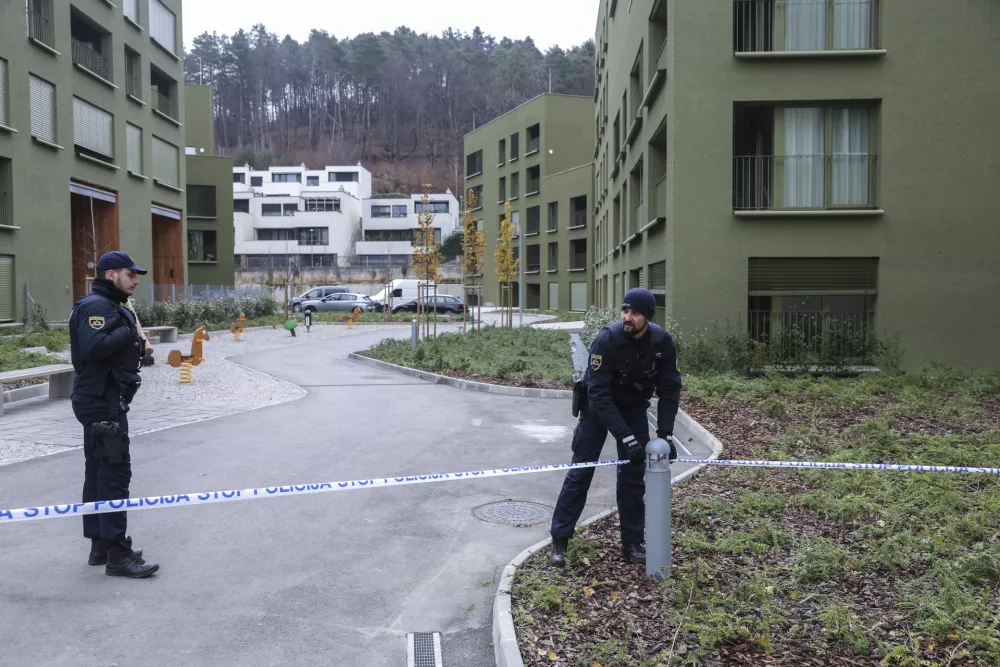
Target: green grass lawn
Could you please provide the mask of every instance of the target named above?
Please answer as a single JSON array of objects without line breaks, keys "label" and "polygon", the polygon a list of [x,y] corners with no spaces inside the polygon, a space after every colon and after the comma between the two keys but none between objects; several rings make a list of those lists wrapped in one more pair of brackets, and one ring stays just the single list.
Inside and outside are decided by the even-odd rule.
[{"label": "green grass lawn", "polygon": [[19,332],[25,335],[11,335],[5,330],[0,330],[0,372],[18,370],[66,362],[49,354],[31,353],[25,353],[21,349],[32,347],[45,347],[52,352],[58,352],[65,346],[69,344],[69,332],[63,329],[49,330],[35,329],[28,333],[21,327]]},{"label": "green grass lawn", "polygon": [[361,354],[394,364],[481,381],[529,386],[568,387],[573,370],[570,354],[570,336],[564,332],[536,330],[530,328],[508,329],[497,327],[487,327],[479,334],[444,334],[435,339],[422,340],[415,351],[411,350],[409,341],[397,340],[386,340]]},{"label": "green grass lawn", "polygon": [[[989,666],[1000,665],[1000,479],[992,475],[710,467],[675,490],[673,502],[673,573],[662,586],[644,579],[644,570],[624,563],[618,555],[618,516],[597,523],[571,543],[570,566],[560,573],[547,565],[547,549],[520,569],[514,589],[514,614],[525,664],[593,664],[647,667],[658,665],[825,665],[878,667]],[[920,373],[870,376],[847,379],[785,378],[775,373],[753,381],[726,376],[686,377],[683,408],[724,442],[723,458],[869,462],[996,467],[1000,461],[1000,374],[964,374],[935,367]]]}]

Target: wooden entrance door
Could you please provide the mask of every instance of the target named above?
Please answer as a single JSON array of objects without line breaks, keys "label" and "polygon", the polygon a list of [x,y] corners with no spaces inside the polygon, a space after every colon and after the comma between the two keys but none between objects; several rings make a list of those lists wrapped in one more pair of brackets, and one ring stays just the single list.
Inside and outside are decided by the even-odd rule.
[{"label": "wooden entrance door", "polygon": [[119,222],[119,210],[117,201],[113,203],[92,197],[73,193],[71,199],[72,276],[74,302],[89,293],[90,283],[96,275],[96,263],[100,256],[107,252],[120,249]]},{"label": "wooden entrance door", "polygon": [[171,300],[174,295],[184,295],[184,264],[183,221],[152,213],[152,244],[153,252],[152,281],[155,286],[155,293],[157,300]]}]

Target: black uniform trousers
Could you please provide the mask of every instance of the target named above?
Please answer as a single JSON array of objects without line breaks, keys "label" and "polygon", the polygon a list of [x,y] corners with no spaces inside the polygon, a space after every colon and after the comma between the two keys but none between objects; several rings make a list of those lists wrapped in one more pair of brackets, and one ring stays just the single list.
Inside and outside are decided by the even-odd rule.
[{"label": "black uniform trousers", "polygon": [[[617,467],[617,503],[619,510],[622,545],[643,544],[644,528],[645,457],[638,461]],[[552,519],[551,534],[554,538],[571,538],[583,510],[594,474],[595,468],[581,468],[568,470]],[[572,463],[593,462],[598,461],[608,433],[607,429],[590,416],[582,416],[575,430],[572,444]],[[645,447],[649,439],[649,426],[645,407],[619,410],[633,432],[636,439]],[[617,459],[629,458],[619,444]]]},{"label": "black uniform trousers", "polygon": [[[84,429],[85,478],[83,486],[82,502],[89,503],[99,501],[129,499],[129,483],[132,475],[129,452],[126,446],[122,461],[118,463],[102,463],[96,455],[96,446],[92,433],[92,423],[108,420],[109,415],[107,406],[102,404],[91,406],[73,402],[74,413]],[[82,516],[84,536],[89,539],[120,540],[125,539],[127,530],[127,515],[125,511]],[[128,422],[126,413],[121,412],[119,416],[119,425],[127,434]]]}]

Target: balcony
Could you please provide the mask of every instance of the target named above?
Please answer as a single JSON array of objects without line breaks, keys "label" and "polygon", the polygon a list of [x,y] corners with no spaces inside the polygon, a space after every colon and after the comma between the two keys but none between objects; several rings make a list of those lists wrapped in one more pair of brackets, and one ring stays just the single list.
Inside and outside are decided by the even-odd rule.
[{"label": "balcony", "polygon": [[176,103],[173,97],[159,90],[155,90],[155,110],[166,116],[172,120],[176,120],[177,112],[177,108]]},{"label": "balcony", "polygon": [[16,227],[14,222],[13,215],[12,197],[10,192],[6,191],[0,191],[0,228],[12,228]]},{"label": "balcony", "polygon": [[739,156],[734,158],[733,171],[733,208],[737,213],[752,214],[756,212],[782,212],[805,215],[867,215],[880,214],[875,202],[878,168],[877,156],[869,154],[845,154],[838,155],[762,156]]},{"label": "balcony", "polygon": [[360,241],[356,243],[356,254],[362,256],[413,255],[413,244],[409,241]]},{"label": "balcony", "polygon": [[879,48],[878,16],[880,0],[733,0],[733,49],[736,56],[742,58],[860,56],[885,55],[885,50]]},{"label": "balcony", "polygon": [[111,82],[111,70],[109,61],[89,43],[72,38],[72,57],[73,63],[95,74],[106,81]]},{"label": "balcony", "polygon": [[649,214],[650,220],[639,232],[647,230],[656,224],[666,220],[667,198],[667,179],[665,174],[652,188],[649,203]]},{"label": "balcony", "polygon": [[52,26],[50,19],[42,13],[27,9],[28,37],[38,43],[42,44],[50,50],[54,51],[54,40]]}]

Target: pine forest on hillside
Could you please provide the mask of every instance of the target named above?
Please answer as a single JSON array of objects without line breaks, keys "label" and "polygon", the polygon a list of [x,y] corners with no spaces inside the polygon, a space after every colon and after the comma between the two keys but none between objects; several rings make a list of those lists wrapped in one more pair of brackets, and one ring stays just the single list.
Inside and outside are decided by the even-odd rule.
[{"label": "pine forest on hillside", "polygon": [[375,192],[419,192],[421,183],[431,183],[436,191],[449,187],[459,194],[464,134],[546,91],[560,93],[592,96],[594,89],[594,42],[590,40],[567,51],[554,46],[543,54],[531,40],[494,39],[477,28],[470,34],[449,29],[438,36],[416,33],[405,27],[376,35],[369,33],[341,40],[324,30],[314,30],[303,44],[286,35],[283,40],[260,24],[231,36],[205,33],[194,38],[185,59],[186,81],[215,87],[216,140],[221,154],[233,156],[236,164],[251,163],[257,168],[304,163],[309,166],[361,164],[372,172]]}]

